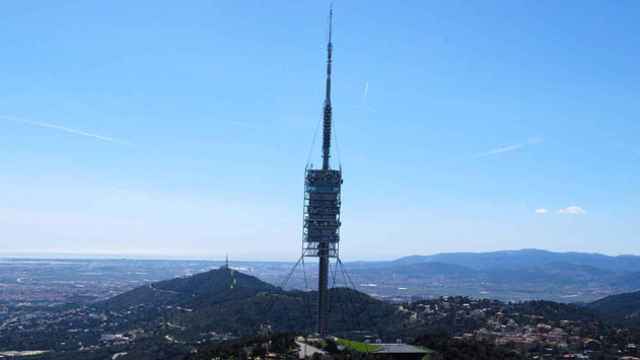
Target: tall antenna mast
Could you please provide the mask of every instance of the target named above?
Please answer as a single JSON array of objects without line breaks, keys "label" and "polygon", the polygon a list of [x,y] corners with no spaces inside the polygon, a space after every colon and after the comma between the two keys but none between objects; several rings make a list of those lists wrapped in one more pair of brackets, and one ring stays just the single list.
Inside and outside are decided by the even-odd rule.
[{"label": "tall antenna mast", "polygon": [[329,267],[331,258],[339,259],[340,220],[342,174],[341,169],[330,169],[330,160],[331,131],[332,121],[331,90],[332,42],[332,23],[333,11],[331,6],[329,14],[329,28],[327,54],[326,89],[324,104],[323,129],[323,164],[321,169],[305,168],[305,190],[303,230],[303,257],[317,257],[319,261],[318,292],[318,332],[321,337],[327,336],[329,332],[329,291]]},{"label": "tall antenna mast", "polygon": [[323,129],[323,165],[322,169],[327,171],[330,167],[330,161],[329,163],[330,155],[331,135],[332,117],[331,94],[331,81],[332,59],[332,29],[333,7],[331,4],[329,15],[329,29],[327,51],[326,87],[324,104]]}]

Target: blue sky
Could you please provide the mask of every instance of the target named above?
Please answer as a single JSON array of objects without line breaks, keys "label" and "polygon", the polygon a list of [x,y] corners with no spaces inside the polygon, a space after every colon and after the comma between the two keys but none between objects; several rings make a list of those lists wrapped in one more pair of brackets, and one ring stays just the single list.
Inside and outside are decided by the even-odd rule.
[{"label": "blue sky", "polygon": [[[192,1],[180,4],[166,1],[23,1],[0,4],[0,228],[4,253],[45,252],[120,254],[218,258],[227,253],[241,259],[295,259],[300,252],[303,172],[322,109],[327,3],[315,1]],[[344,169],[342,255],[346,260],[395,258],[407,254],[528,248],[605,252],[609,254],[640,253],[640,144],[639,2],[632,1],[432,1],[377,2],[335,1],[334,110],[340,161]],[[319,143],[310,157],[319,164]]]}]

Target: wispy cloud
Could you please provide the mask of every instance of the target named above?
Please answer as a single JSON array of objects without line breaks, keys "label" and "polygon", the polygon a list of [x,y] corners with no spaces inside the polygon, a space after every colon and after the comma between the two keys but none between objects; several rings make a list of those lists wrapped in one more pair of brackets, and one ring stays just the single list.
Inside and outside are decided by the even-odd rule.
[{"label": "wispy cloud", "polygon": [[587,213],[587,211],[579,206],[573,205],[565,208],[560,209],[556,212],[559,214],[568,215],[583,215]]},{"label": "wispy cloud", "polygon": [[355,107],[360,108],[361,108],[369,112],[375,112],[375,109],[370,106],[369,107],[368,96],[370,87],[368,81],[365,81],[363,88],[363,91],[361,99],[361,104]]},{"label": "wispy cloud", "polygon": [[368,81],[366,81],[364,86],[363,97],[363,103],[367,104],[366,103],[368,94],[369,85]]},{"label": "wispy cloud", "polygon": [[547,214],[549,212],[548,209],[544,208],[539,208],[535,210],[535,213],[541,215]]},{"label": "wispy cloud", "polygon": [[44,128],[52,129],[64,132],[75,135],[80,136],[88,137],[107,142],[123,144],[131,144],[127,141],[93,133],[82,130],[66,127],[61,125],[55,124],[48,122],[36,121],[19,118],[11,116],[0,116],[0,120],[1,119],[29,125]]},{"label": "wispy cloud", "polygon": [[489,150],[490,151],[483,152],[475,155],[474,158],[481,158],[500,154],[505,153],[516,151],[524,148],[528,146],[535,145],[542,143],[544,139],[538,138],[531,138],[527,140],[527,142],[509,145],[504,146]]}]

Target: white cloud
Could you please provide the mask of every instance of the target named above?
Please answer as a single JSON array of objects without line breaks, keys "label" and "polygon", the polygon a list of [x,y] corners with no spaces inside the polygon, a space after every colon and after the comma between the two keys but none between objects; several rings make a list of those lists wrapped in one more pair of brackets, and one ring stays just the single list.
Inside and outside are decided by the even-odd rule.
[{"label": "white cloud", "polygon": [[587,213],[584,209],[578,206],[573,205],[557,210],[558,214],[569,215],[583,215]]},{"label": "white cloud", "polygon": [[528,146],[535,145],[542,143],[544,139],[536,137],[530,138],[524,143],[509,145],[497,148],[484,152],[477,154],[473,157],[477,158],[481,158],[494,155],[515,151],[522,149]]},{"label": "white cloud", "polygon": [[548,209],[543,208],[539,208],[535,210],[535,213],[538,214],[546,214],[548,213]]}]

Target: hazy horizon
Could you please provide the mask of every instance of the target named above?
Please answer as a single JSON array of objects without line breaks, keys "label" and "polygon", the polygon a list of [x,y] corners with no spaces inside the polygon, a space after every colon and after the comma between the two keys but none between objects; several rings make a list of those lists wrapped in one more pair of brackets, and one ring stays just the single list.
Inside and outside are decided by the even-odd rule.
[{"label": "hazy horizon", "polygon": [[[0,259],[43,259],[62,260],[66,259],[89,260],[118,260],[122,259],[127,260],[135,260],[200,261],[225,262],[228,255],[230,263],[237,262],[264,262],[287,263],[294,263],[299,258],[269,258],[235,257],[231,254],[216,255],[212,254],[178,254],[172,255],[164,254],[142,253],[84,253],[80,252],[76,253],[36,252],[0,252]],[[498,252],[514,252],[532,250],[549,252],[561,254],[571,253],[575,253],[597,255],[602,255],[610,257],[629,256],[640,256],[640,254],[627,253],[611,254],[596,252],[587,252],[575,250],[559,251],[553,251],[545,249],[531,248],[524,249],[507,249],[488,251],[469,251],[407,254],[399,257],[381,258],[365,258],[341,259],[345,262],[363,262],[392,261],[400,258],[412,256],[431,256],[445,254],[460,254],[464,253],[483,254]],[[306,261],[316,262],[312,259]]]}]

